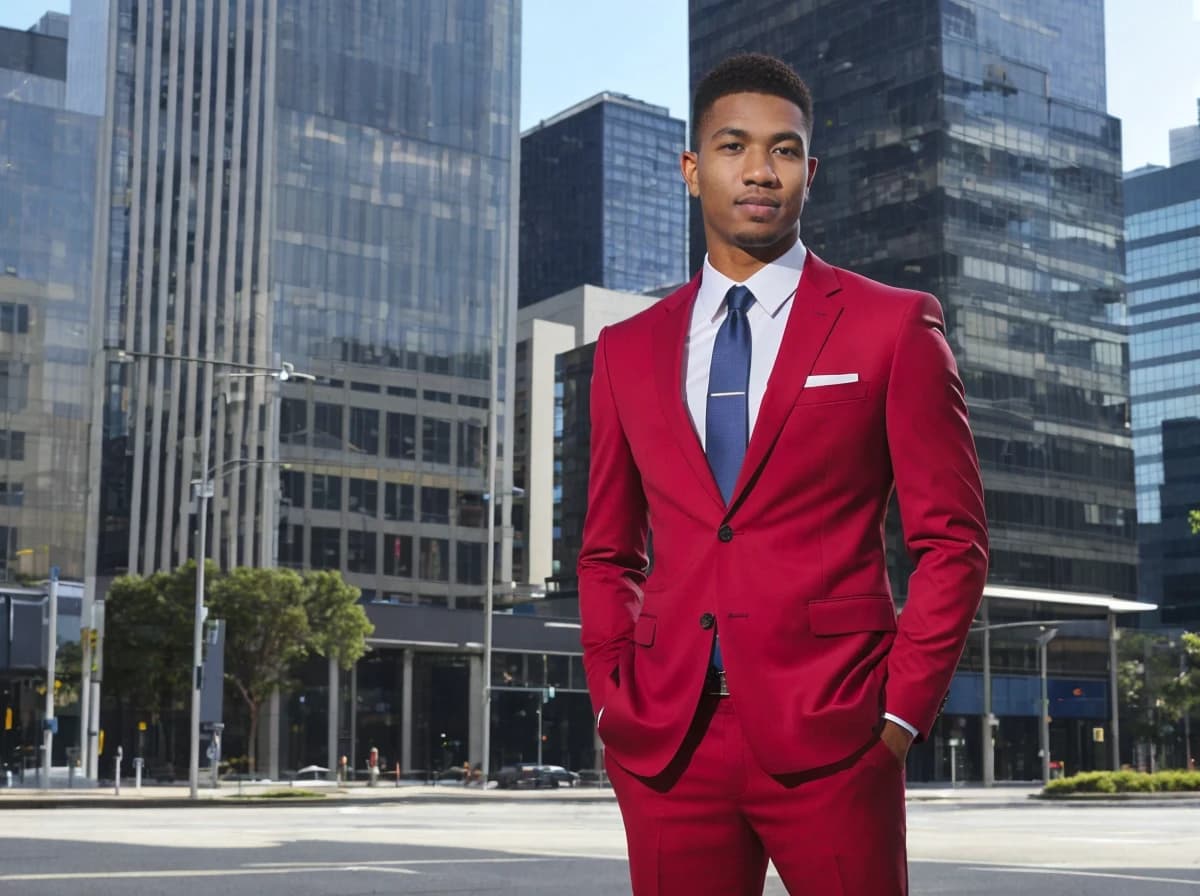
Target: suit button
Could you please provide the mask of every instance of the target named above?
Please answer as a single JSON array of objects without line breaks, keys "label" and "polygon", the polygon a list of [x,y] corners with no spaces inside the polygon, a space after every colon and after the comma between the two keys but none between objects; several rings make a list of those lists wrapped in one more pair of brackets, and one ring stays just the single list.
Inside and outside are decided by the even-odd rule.
[{"label": "suit button", "polygon": [[734,535],[732,528],[728,525],[722,525],[717,534],[720,541],[727,543],[733,539]]},{"label": "suit button", "polygon": [[705,612],[707,613],[702,614],[699,621],[701,628],[706,630],[711,629],[714,625],[716,620],[714,614]]}]

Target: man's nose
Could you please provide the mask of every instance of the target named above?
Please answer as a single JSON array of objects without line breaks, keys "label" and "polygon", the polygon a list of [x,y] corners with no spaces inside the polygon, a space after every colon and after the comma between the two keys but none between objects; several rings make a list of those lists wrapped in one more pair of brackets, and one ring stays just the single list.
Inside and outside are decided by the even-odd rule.
[{"label": "man's nose", "polygon": [[778,179],[772,163],[772,157],[769,151],[750,148],[744,156],[745,162],[743,173],[743,179],[745,183],[759,185],[777,185]]}]

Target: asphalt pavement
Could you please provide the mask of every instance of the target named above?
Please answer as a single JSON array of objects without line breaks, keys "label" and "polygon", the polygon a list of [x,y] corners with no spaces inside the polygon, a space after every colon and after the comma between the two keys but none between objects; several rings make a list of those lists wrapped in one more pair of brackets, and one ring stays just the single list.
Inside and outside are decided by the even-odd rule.
[{"label": "asphalt pavement", "polygon": [[[562,894],[593,896],[628,893],[623,833],[614,801],[602,794],[582,799],[563,791],[520,797],[426,795],[403,802],[327,802],[317,805],[209,804],[203,809],[149,805],[130,812],[78,805],[51,811],[0,807],[0,894],[18,896],[136,896],[219,893],[240,896],[357,896],[364,894]],[[918,799],[908,804],[912,893],[984,896],[1076,896],[1200,896],[1200,812],[1195,804],[1060,805],[1029,801],[1017,792],[1006,799]],[[765,893],[772,896],[785,894],[777,877],[771,875]]]}]

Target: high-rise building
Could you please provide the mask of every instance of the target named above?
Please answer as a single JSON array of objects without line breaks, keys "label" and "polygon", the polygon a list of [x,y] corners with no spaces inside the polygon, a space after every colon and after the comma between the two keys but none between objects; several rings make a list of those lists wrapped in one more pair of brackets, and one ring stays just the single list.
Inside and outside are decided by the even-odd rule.
[{"label": "high-rise building", "polygon": [[55,565],[65,579],[84,576],[84,505],[88,489],[87,445],[92,394],[91,339],[91,260],[98,119],[64,109],[67,42],[57,36],[0,28],[0,582],[45,578]]},{"label": "high-rise building", "polygon": [[[223,567],[245,564],[337,569],[360,590],[376,628],[372,651],[355,672],[358,702],[345,701],[339,751],[362,754],[368,739],[405,768],[430,768],[482,758],[482,613],[488,557],[488,444],[493,390],[504,400],[513,377],[512,324],[516,309],[519,3],[417,0],[401,4],[297,0],[107,0],[72,15],[67,105],[104,113],[101,262],[95,276],[108,352],[96,420],[94,524],[100,589],[109,575],[170,568],[197,553],[193,480],[212,480],[207,554]],[[334,762],[313,707],[329,704],[323,669],[281,711],[304,730],[282,742],[283,765]],[[497,406],[498,441],[496,581],[510,582],[512,415]],[[496,657],[570,653],[578,636],[528,619],[497,626]],[[264,374],[286,362],[316,382],[281,382]],[[272,715],[264,731],[300,730]],[[590,721],[579,728],[590,750]]]},{"label": "high-rise building", "polygon": [[[812,151],[821,163],[801,227],[806,244],[825,259],[895,285],[933,292],[946,308],[948,336],[962,370],[985,481],[992,539],[990,582],[1133,597],[1137,589],[1128,393],[1123,324],[1120,129],[1106,112],[1103,0],[900,0],[886,4],[857,0],[790,4],[771,16],[746,16],[744,3],[691,1],[691,84],[738,49],[781,56],[809,82],[815,98]],[[692,267],[703,260],[703,234],[696,214],[692,222]],[[902,594],[903,563],[895,579]]]},{"label": "high-rise building", "polygon": [[585,284],[626,292],[641,292],[686,280],[686,192],[677,168],[685,140],[685,123],[670,116],[668,110],[615,93],[600,93],[527,130],[521,137],[520,261],[519,303],[522,307]]},{"label": "high-rise building", "polygon": [[1130,327],[1130,356],[1141,588],[1144,598],[1160,605],[1159,623],[1193,627],[1200,624],[1200,538],[1191,534],[1187,512],[1200,506],[1200,282],[1200,158],[1169,167],[1129,173],[1125,179],[1126,257]]},{"label": "high-rise building", "polygon": [[[1036,620],[1058,619],[1072,600],[1084,604],[1137,595],[1133,471],[1122,275],[1123,237],[1120,124],[1106,113],[1103,0],[821,0],[771,5],[771,15],[747,15],[747,4],[728,0],[690,0],[691,84],[735,51],[760,51],[783,58],[810,84],[815,100],[812,153],[821,163],[801,225],[802,238],[820,257],[890,284],[934,293],[946,308],[947,334],[964,381],[984,477],[991,536],[988,612],[993,672],[1005,666],[1007,693],[1037,693]],[[962,744],[957,760],[978,771],[991,742],[998,777],[1022,776],[1037,763],[1037,703],[992,697],[993,729],[970,678],[981,672],[982,636],[971,636],[945,713],[909,763],[910,776],[947,776],[953,741]],[[1049,651],[1050,691],[1101,697],[1070,712],[1054,711],[1050,751],[1084,769],[1112,761],[1084,733],[1108,725],[1105,652],[1074,622],[1061,628]],[[894,591],[902,601],[910,565],[898,538],[898,524],[889,524]],[[705,246],[698,213],[691,229],[692,268],[700,266]],[[1016,604],[996,595],[1015,589],[1036,589]]]},{"label": "high-rise building", "polygon": [[[1174,166],[1200,159],[1200,123],[1171,129],[1169,133],[1169,152],[1170,164]],[[1200,119],[1200,98],[1197,101],[1198,113]]]}]

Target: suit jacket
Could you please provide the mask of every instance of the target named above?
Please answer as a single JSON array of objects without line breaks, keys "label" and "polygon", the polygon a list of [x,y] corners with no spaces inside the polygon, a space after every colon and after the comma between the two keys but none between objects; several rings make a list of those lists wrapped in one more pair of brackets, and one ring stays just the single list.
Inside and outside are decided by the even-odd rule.
[{"label": "suit jacket", "polygon": [[[585,671],[601,738],[610,756],[633,773],[649,777],[664,771],[683,741],[701,697],[714,633],[719,630],[727,680],[744,731],[760,765],[773,775],[813,770],[845,759],[876,736],[884,712],[894,713],[927,734],[940,709],[982,594],[987,568],[987,536],[982,488],[962,384],[946,339],[941,307],[929,294],[892,288],[827,264],[809,253],[730,505],[725,506],[684,404],[684,344],[700,276],[641,314],[603,330],[597,345],[591,389],[591,463],[588,510],[578,570]],[[915,563],[903,612],[897,621],[885,559],[884,519],[893,488],[898,494],[907,549]],[[857,373],[858,381],[806,386],[811,377]],[[653,571],[647,575],[647,530],[653,530]]]}]

